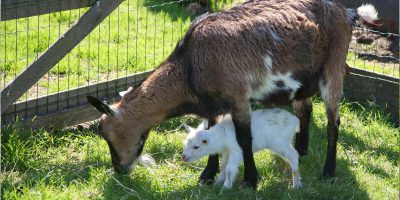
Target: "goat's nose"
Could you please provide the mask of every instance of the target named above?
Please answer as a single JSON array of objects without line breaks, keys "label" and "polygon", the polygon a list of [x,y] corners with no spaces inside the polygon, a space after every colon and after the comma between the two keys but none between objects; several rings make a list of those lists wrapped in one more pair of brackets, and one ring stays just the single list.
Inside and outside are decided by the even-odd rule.
[{"label": "goat's nose", "polygon": [[187,161],[187,157],[184,153],[182,156],[182,160]]}]

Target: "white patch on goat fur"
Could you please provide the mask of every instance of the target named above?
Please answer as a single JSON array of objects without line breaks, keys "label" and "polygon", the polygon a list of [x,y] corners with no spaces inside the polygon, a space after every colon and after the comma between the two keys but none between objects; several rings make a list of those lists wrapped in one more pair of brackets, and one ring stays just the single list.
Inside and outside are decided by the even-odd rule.
[{"label": "white patch on goat fur", "polygon": [[264,58],[263,61],[264,59],[264,66],[268,69],[266,70],[272,71],[272,54],[269,50],[268,53]]},{"label": "white patch on goat fur", "polygon": [[327,85],[324,85],[322,80],[319,81],[319,86],[320,94],[322,98],[326,103],[327,99],[328,101],[330,97],[329,89],[328,91]]},{"label": "white patch on goat fur", "polygon": [[126,94],[132,91],[133,89],[133,87],[130,87],[125,91],[118,92],[120,93],[118,94],[122,97]]},{"label": "white patch on goat fur", "polygon": [[278,43],[282,41],[281,39],[275,31],[271,29],[268,29],[271,35],[275,42],[279,42]]},{"label": "white patch on goat fur", "polygon": [[332,4],[331,0],[323,0],[323,3],[330,5],[332,5]]},{"label": "white patch on goat fur", "polygon": [[[258,100],[263,100],[267,95],[272,93],[277,90],[292,90],[291,94],[290,95],[290,99],[293,99],[294,97],[295,92],[301,87],[301,83],[292,78],[292,73],[289,72],[282,74],[278,72],[277,74],[273,74],[270,71],[264,79],[264,84],[259,88],[255,92],[253,89],[251,96],[251,98]],[[283,88],[279,88],[277,87],[275,82],[278,82],[276,81],[281,81],[285,84]]]}]

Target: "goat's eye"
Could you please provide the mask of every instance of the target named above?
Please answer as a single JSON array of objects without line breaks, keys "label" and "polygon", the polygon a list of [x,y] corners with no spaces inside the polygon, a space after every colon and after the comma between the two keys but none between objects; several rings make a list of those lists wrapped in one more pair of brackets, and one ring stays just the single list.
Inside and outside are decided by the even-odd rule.
[{"label": "goat's eye", "polygon": [[204,144],[207,144],[207,140],[202,140],[203,145]]},{"label": "goat's eye", "polygon": [[198,146],[193,146],[193,149],[198,149],[200,147]]}]

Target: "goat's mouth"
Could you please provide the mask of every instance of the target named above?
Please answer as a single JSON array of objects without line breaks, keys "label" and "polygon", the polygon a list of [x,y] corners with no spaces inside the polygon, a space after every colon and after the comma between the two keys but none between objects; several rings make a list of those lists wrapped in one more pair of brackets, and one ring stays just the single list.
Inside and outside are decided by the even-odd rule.
[{"label": "goat's mouth", "polygon": [[132,164],[127,166],[119,165],[114,165],[114,170],[119,174],[125,175],[129,175],[133,170],[135,163]]}]

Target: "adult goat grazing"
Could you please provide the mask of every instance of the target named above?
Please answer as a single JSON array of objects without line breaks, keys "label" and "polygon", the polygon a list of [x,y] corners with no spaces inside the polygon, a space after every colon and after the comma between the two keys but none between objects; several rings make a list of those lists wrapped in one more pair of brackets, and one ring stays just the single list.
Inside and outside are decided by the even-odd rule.
[{"label": "adult goat grazing", "polygon": [[[300,120],[300,132],[296,137],[296,148],[300,155],[307,154],[308,136],[308,127],[312,106],[309,98],[319,90],[326,107],[328,121],[327,130],[328,142],[327,155],[323,171],[325,177],[335,176],[336,156],[336,145],[338,137],[339,116],[338,111],[346,68],[346,56],[353,26],[357,20],[373,24],[377,14],[373,6],[365,5],[357,9],[347,9],[338,3],[327,0],[260,0],[246,2],[225,11],[202,15],[193,22],[184,37],[177,45],[172,53],[140,86],[126,93],[120,101],[112,105],[105,104],[93,97],[88,96],[88,101],[104,114],[100,119],[101,134],[108,143],[114,168],[117,172],[128,173],[132,170],[132,165],[142,151],[151,128],[166,119],[187,114],[195,114],[212,121],[216,116],[231,112],[235,128],[237,141],[243,151],[244,165],[244,185],[256,187],[258,175],[253,156],[249,107],[252,100],[268,105],[280,105],[294,102],[296,113]],[[218,169],[218,155],[209,156],[208,164],[199,179],[204,182],[212,181]]]}]

